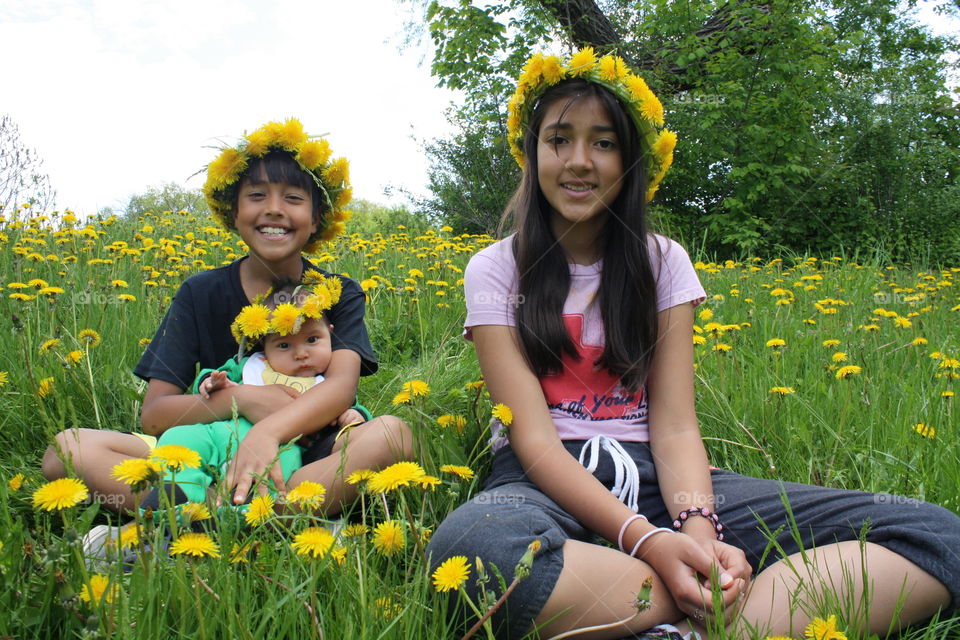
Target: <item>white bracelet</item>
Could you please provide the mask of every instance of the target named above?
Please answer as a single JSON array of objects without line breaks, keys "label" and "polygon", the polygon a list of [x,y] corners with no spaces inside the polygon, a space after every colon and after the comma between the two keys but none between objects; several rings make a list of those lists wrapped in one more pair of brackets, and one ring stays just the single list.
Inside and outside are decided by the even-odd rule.
[{"label": "white bracelet", "polygon": [[623,547],[623,537],[628,526],[634,521],[638,519],[648,520],[645,515],[639,514],[634,514],[626,519],[623,524],[619,532],[618,539],[618,547],[621,552],[625,552],[625,549]]},{"label": "white bracelet", "polygon": [[649,538],[659,533],[665,532],[668,533],[675,533],[670,528],[660,527],[647,532],[646,534],[642,535],[633,548],[630,553],[631,556],[635,557],[635,555],[639,549],[640,546]]}]

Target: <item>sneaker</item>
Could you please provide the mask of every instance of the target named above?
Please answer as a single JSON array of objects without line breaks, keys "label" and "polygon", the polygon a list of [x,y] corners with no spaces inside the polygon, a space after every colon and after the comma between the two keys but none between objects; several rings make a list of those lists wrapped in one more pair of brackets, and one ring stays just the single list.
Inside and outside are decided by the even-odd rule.
[{"label": "sneaker", "polygon": [[82,544],[83,555],[88,569],[93,570],[103,570],[108,566],[107,559],[110,543],[119,539],[120,528],[107,525],[99,525],[94,527],[83,537]]}]

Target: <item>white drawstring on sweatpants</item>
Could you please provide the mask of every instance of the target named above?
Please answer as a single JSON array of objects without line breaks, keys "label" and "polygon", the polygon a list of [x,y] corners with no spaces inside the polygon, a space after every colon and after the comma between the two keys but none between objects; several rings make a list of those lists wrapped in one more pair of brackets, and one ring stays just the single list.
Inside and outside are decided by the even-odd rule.
[{"label": "white drawstring on sweatpants", "polygon": [[[597,469],[599,462],[599,455],[601,448],[611,456],[615,469],[615,480],[614,485],[609,491],[634,512],[638,511],[639,473],[635,462],[618,441],[603,435],[599,434],[592,437],[583,444],[578,461],[592,473]],[[583,462],[588,451],[590,455],[589,463]]]}]

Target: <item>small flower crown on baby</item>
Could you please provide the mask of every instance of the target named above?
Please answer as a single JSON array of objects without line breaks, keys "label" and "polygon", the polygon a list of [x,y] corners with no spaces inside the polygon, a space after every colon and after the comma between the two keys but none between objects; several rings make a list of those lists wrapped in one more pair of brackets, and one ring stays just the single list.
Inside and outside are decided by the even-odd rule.
[{"label": "small flower crown on baby", "polygon": [[223,147],[216,158],[207,167],[207,177],[203,190],[210,211],[225,228],[230,229],[241,176],[248,167],[251,158],[261,158],[271,152],[279,151],[288,153],[304,171],[312,177],[324,199],[324,214],[318,222],[317,230],[303,249],[308,253],[315,252],[322,242],[332,240],[345,230],[345,225],[352,213],[345,208],[352,198],[352,190],[349,184],[349,162],[344,158],[331,159],[332,153],[328,141],[321,136],[308,136],[299,120],[291,118],[283,122],[270,122],[243,137],[235,147]]},{"label": "small flower crown on baby", "polygon": [[664,127],[664,110],[660,101],[640,76],[634,74],[621,57],[606,55],[598,59],[592,47],[585,47],[572,55],[565,65],[560,58],[538,53],[529,58],[519,79],[517,88],[509,101],[507,127],[511,153],[522,169],[525,163],[523,143],[534,110],[541,96],[550,88],[565,80],[580,79],[602,86],[615,96],[624,107],[637,129],[643,151],[643,157],[649,180],[646,196],[648,202],[652,199],[660,183],[672,164],[677,135]]},{"label": "small flower crown on baby", "polygon": [[307,319],[319,319],[340,300],[342,289],[342,281],[336,276],[327,277],[317,271],[309,271],[304,274],[301,282],[291,292],[271,308],[265,302],[273,293],[273,288],[242,309],[231,325],[231,331],[239,346],[238,359],[267,334],[277,334],[281,336],[296,334]]}]

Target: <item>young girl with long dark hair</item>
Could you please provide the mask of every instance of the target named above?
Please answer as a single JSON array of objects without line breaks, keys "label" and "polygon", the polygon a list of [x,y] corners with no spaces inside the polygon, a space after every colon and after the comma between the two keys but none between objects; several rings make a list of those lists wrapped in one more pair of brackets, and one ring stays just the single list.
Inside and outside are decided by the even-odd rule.
[{"label": "young girl with long dark hair", "polygon": [[[671,164],[676,136],[663,126],[663,108],[645,83],[613,55],[599,59],[587,48],[565,63],[539,54],[529,60],[510,105],[509,139],[524,176],[506,212],[516,232],[474,256],[466,271],[467,337],[473,341],[493,401],[510,407],[512,423],[495,425],[494,462],[485,490],[451,514],[437,530],[429,546],[434,565],[457,554],[495,564],[509,583],[515,565],[533,539],[542,543],[531,572],[493,618],[499,637],[517,637],[538,627],[542,636],[630,618],[635,597],[645,579],[653,575],[652,607],[626,622],[580,637],[615,638],[635,633],[678,638],[690,630],[704,633],[707,619],[724,620],[731,638],[801,633],[814,615],[819,593],[831,592],[843,602],[864,602],[869,630],[878,634],[956,607],[960,593],[960,518],[942,507],[918,502],[907,508],[872,494],[750,478],[709,467],[694,408],[692,328],[695,308],[706,296],[687,254],[677,243],[648,231],[644,207]],[[783,552],[763,555],[769,541],[764,524]]]}]

